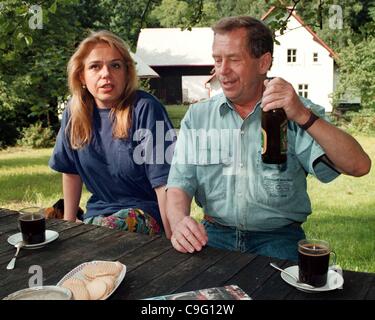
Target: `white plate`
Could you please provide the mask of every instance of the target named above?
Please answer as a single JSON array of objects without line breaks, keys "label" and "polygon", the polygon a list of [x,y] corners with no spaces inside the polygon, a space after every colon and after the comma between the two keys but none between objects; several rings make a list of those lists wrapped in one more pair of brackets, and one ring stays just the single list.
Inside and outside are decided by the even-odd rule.
[{"label": "white plate", "polygon": [[[87,265],[91,264],[95,264],[103,262],[114,262],[112,261],[93,261],[89,262],[86,262],[81,264],[72,270],[68,273],[55,285],[60,286],[68,279],[71,278],[77,278],[83,280],[85,280],[85,276],[81,272],[83,268]],[[115,291],[123,280],[125,276],[126,272],[126,265],[122,264],[122,270],[115,281],[115,284],[113,290],[106,296],[101,299],[101,300],[105,300],[115,292]]]},{"label": "white plate", "polygon": [[[337,289],[343,285],[344,281],[343,277],[339,274],[333,270],[329,270],[327,276],[327,282],[325,286],[313,288],[312,289],[308,288],[307,288],[302,284],[298,284],[295,279],[294,279],[286,274],[282,273],[281,272],[281,277],[284,281],[300,290],[308,292],[320,292],[329,291]],[[286,268],[285,270],[294,275],[298,278],[298,267],[297,265]]]},{"label": "white plate", "polygon": [[[45,236],[46,240],[44,242],[35,244],[26,244],[21,248],[32,249],[37,249],[43,247],[47,244],[55,240],[59,237],[59,233],[55,231],[51,230],[46,230],[46,232]],[[14,246],[16,244],[21,241],[22,241],[22,233],[20,232],[11,236],[7,239],[8,243]]]}]

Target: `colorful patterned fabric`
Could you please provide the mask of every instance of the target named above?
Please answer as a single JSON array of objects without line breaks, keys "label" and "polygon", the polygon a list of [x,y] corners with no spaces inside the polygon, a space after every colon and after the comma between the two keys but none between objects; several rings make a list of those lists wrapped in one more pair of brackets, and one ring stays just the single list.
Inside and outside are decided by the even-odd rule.
[{"label": "colorful patterned fabric", "polygon": [[107,227],[113,229],[128,231],[151,235],[156,235],[161,233],[160,227],[154,218],[150,214],[146,213],[139,209],[129,208],[131,209],[123,209],[109,216],[101,215],[84,219],[84,224],[90,224]]}]

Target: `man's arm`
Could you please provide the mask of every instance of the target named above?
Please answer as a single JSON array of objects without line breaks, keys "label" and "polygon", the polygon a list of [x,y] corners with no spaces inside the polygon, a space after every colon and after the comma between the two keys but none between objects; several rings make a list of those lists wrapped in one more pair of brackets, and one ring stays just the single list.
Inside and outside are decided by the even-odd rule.
[{"label": "man's arm", "polygon": [[63,185],[64,203],[64,220],[72,221],[76,221],[77,210],[78,210],[82,189],[82,181],[79,175],[71,174],[67,174],[63,173],[62,178]]},{"label": "man's arm", "polygon": [[[356,140],[351,136],[333,125],[322,119],[318,119],[306,130],[312,137],[323,149],[327,157],[333,164],[338,171],[350,175],[359,177],[369,173],[371,166],[371,161],[369,157]],[[280,78],[276,78],[270,81],[266,80],[264,84],[266,88],[263,94],[262,104],[264,112],[276,108],[283,108],[287,115],[288,119],[293,121],[300,125],[306,124],[310,116],[310,111],[303,105],[291,84]]]},{"label": "man's arm", "polygon": [[178,251],[185,253],[190,252],[199,251],[208,243],[208,237],[203,225],[195,221],[190,215],[190,211],[192,198],[187,193],[181,189],[171,187],[173,188],[168,188],[167,195],[167,215],[170,225],[172,233],[171,242],[174,248]]},{"label": "man's arm", "polygon": [[[330,162],[332,162],[337,170],[348,175],[359,177],[365,175],[370,171],[371,165],[371,160],[357,141],[351,136],[345,132],[329,123],[319,118],[307,131],[322,148]],[[306,123],[310,114],[308,114],[303,117],[296,123],[301,124]]]}]

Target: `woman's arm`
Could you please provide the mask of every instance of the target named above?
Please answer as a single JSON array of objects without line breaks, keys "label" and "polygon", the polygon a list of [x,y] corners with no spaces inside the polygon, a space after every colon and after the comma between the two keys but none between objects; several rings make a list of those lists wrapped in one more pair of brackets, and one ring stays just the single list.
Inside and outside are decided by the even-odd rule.
[{"label": "woman's arm", "polygon": [[64,204],[64,220],[71,221],[76,221],[77,210],[78,210],[80,200],[82,191],[82,181],[79,175],[71,174],[67,174],[63,173],[62,180],[63,184]]},{"label": "woman's arm", "polygon": [[158,201],[159,207],[160,212],[162,220],[165,233],[167,238],[170,239],[171,235],[171,231],[168,219],[167,220],[166,209],[166,194],[165,185],[158,187],[154,189],[156,193]]}]

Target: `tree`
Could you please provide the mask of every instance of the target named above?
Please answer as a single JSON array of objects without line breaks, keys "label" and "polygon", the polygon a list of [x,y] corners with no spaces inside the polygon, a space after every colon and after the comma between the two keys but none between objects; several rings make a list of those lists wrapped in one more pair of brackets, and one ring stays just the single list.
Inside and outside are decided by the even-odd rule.
[{"label": "tree", "polygon": [[374,81],[375,77],[375,61],[374,57],[375,47],[375,38],[369,38],[367,42],[363,41],[356,44],[349,42],[348,47],[341,50],[339,63],[340,69],[340,77],[338,87],[335,94],[336,101],[340,99],[349,89],[351,95],[361,96],[361,107],[375,109],[375,85]]}]

